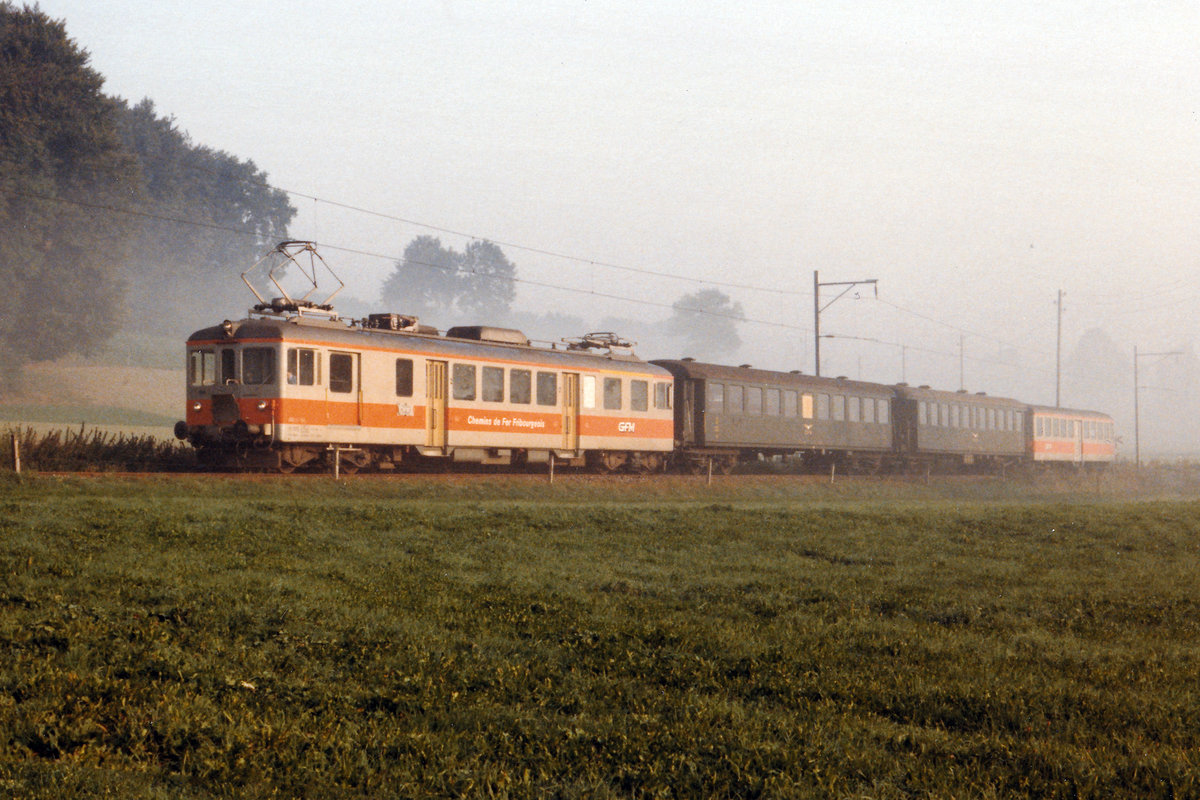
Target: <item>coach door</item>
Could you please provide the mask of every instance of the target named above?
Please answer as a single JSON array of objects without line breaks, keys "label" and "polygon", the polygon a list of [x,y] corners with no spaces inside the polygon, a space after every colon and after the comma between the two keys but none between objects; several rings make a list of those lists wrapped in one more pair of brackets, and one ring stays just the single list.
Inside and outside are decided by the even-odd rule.
[{"label": "coach door", "polygon": [[572,373],[563,373],[563,418],[562,422],[563,436],[563,449],[574,451],[579,449],[579,433],[578,429],[579,413],[579,375]]},{"label": "coach door", "polygon": [[433,448],[445,449],[446,444],[445,422],[446,418],[447,376],[447,362],[430,360],[427,365],[426,385],[427,389],[426,446]]},{"label": "coach door", "polygon": [[1083,420],[1074,420],[1069,423],[1073,426],[1074,456],[1073,463],[1080,464],[1083,460],[1083,434],[1085,426]]}]

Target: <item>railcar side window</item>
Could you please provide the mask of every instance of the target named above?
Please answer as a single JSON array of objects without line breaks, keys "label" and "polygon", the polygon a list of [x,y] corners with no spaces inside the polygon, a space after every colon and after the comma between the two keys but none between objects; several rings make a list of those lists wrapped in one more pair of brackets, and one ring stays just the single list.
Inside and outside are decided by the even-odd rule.
[{"label": "railcar side window", "polygon": [[761,387],[746,387],[745,392],[745,413],[749,415],[761,415],[763,408],[763,391]]},{"label": "railcar side window", "polygon": [[707,387],[706,408],[709,413],[720,414],[724,413],[724,384],[708,382]]},{"label": "railcar side window", "polygon": [[668,382],[659,382],[655,384],[655,409],[671,409],[671,400],[670,396],[671,390],[671,384]]},{"label": "railcar side window", "polygon": [[764,399],[764,414],[772,416],[779,416],[781,400],[780,389],[770,388],[765,390]]},{"label": "railcar side window", "polygon": [[488,402],[504,402],[504,368],[484,366],[482,372],[481,400]]},{"label": "railcar side window", "polygon": [[876,417],[879,424],[889,424],[889,405],[887,400],[879,397],[876,401],[877,411]]},{"label": "railcar side window", "polygon": [[604,392],[604,408],[610,410],[618,410],[622,408],[622,381],[618,378],[605,378],[603,386]]},{"label": "railcar side window", "polygon": [[400,397],[411,397],[413,394],[413,361],[410,359],[396,359],[396,366],[395,381],[396,395]]},{"label": "railcar side window", "polygon": [[820,394],[816,396],[817,402],[817,418],[821,420],[828,420],[830,416],[830,397],[826,394]]},{"label": "railcar side window", "polygon": [[273,348],[256,347],[254,348],[246,348],[243,353],[243,383],[250,385],[261,385],[272,384],[276,382],[276,363],[275,352]]},{"label": "railcar side window", "polygon": [[476,366],[469,364],[453,364],[452,372],[453,399],[471,401],[476,399]]},{"label": "railcar side window", "polygon": [[195,386],[208,385],[214,385],[217,379],[216,372],[216,358],[213,350],[192,350],[189,355],[190,383]]},{"label": "railcar side window", "polygon": [[582,378],[582,406],[585,408],[595,408],[597,403],[597,386],[596,377],[592,375],[584,375]]},{"label": "railcar side window", "polygon": [[287,383],[295,385],[313,385],[319,382],[316,368],[317,362],[314,350],[306,349],[289,348],[287,352]]},{"label": "railcar side window", "polygon": [[223,349],[221,352],[221,370],[220,383],[224,384],[237,383],[239,379],[237,369],[236,352],[232,349]]},{"label": "railcar side window", "polygon": [[331,392],[348,393],[353,392],[353,367],[354,359],[352,355],[333,352],[330,356],[329,369],[329,388]]},{"label": "railcar side window", "polygon": [[553,406],[557,405],[557,374],[550,372],[537,372],[537,401],[538,405],[549,406]]},{"label": "railcar side window", "polygon": [[739,415],[743,413],[743,403],[744,391],[742,386],[738,385],[728,385],[726,395],[726,409],[729,414],[737,414]]},{"label": "railcar side window", "polygon": [[844,421],[846,416],[846,400],[845,396],[836,395],[832,397],[832,417],[834,421]]},{"label": "railcar side window", "polygon": [[531,374],[530,370],[513,369],[510,371],[509,386],[509,397],[511,403],[518,404],[529,404],[531,401]]},{"label": "railcar side window", "polygon": [[639,380],[631,380],[630,385],[630,404],[631,410],[638,411],[647,411],[649,406],[648,389],[649,385],[647,381]]},{"label": "railcar side window", "polygon": [[852,396],[848,398],[848,420],[851,422],[859,422],[861,419],[861,399],[856,396]]},{"label": "railcar side window", "polygon": [[785,390],[783,394],[783,412],[784,416],[793,418],[797,416],[798,410],[798,397],[797,392],[790,390]]}]

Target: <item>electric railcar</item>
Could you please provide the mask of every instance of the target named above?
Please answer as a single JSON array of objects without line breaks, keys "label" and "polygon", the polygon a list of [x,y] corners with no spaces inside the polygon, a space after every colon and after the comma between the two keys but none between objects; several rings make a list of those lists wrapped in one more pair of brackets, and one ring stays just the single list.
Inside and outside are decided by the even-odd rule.
[{"label": "electric railcar", "polygon": [[614,337],[594,337],[560,347],[535,347],[516,330],[484,327],[451,328],[444,337],[410,317],[384,313],[351,323],[301,303],[260,310],[256,316],[199,330],[188,339],[187,419],[177,424],[176,435],[192,442],[204,464],[289,471],[302,467],[329,465],[334,457],[348,471],[372,467],[391,470],[401,464],[463,462],[498,465],[544,463],[553,458],[568,465],[651,471],[663,468],[673,447],[672,378],[667,371],[637,359]]}]

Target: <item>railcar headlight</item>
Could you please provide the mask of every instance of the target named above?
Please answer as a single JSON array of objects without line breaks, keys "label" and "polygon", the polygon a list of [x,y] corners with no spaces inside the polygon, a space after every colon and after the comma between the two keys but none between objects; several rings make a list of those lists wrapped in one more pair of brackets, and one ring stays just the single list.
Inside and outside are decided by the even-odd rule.
[{"label": "railcar headlight", "polygon": [[263,411],[268,408],[268,402],[264,400],[260,400],[256,406],[258,410]]},{"label": "railcar headlight", "polygon": [[197,401],[192,404],[192,409],[195,411],[199,411],[203,408],[201,403]]}]

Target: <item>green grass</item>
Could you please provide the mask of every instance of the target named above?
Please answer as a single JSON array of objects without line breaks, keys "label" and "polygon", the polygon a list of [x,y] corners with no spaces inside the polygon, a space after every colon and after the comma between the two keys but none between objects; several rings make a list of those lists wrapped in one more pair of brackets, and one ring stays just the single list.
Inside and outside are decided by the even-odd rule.
[{"label": "green grass", "polygon": [[826,486],[748,477],[706,489],[699,481],[564,480],[552,486],[531,479],[237,480],[222,478],[65,479],[0,477],[0,795],[156,797],[1184,797],[1200,795],[1200,618],[1196,571],[1200,547],[1200,503],[1172,501],[1025,500],[992,484]]}]

